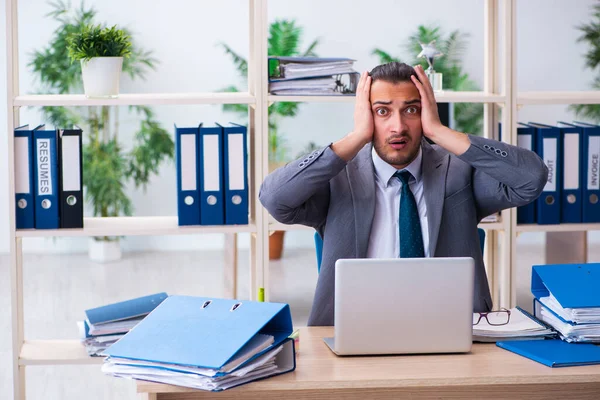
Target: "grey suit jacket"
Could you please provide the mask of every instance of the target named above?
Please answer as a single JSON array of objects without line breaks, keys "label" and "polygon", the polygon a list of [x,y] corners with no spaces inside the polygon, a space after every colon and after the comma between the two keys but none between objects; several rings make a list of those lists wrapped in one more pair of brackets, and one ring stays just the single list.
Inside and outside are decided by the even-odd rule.
[{"label": "grey suit jacket", "polygon": [[[477,226],[481,219],[500,210],[529,203],[538,197],[547,181],[548,171],[542,160],[533,152],[497,141],[469,135],[471,146],[463,155],[456,156],[437,145],[431,145],[423,139],[422,177],[428,218],[430,253],[432,257],[471,256],[475,261],[474,311],[488,311],[492,309],[492,302],[480,247]],[[315,228],[323,238],[322,263],[308,325],[334,325],[334,263],[341,258],[365,258],[375,209],[375,178],[371,152],[373,146],[369,143],[348,163],[337,156],[329,146],[318,150],[275,171],[266,178],[260,189],[259,199],[272,216],[281,223],[306,225]]]}]

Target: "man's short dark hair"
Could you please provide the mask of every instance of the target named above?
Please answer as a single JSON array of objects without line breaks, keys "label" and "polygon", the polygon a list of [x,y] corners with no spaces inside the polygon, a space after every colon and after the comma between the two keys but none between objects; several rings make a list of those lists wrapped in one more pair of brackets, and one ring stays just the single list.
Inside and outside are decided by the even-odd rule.
[{"label": "man's short dark hair", "polygon": [[404,63],[398,62],[389,62],[391,63],[382,64],[377,66],[371,70],[370,75],[372,78],[372,82],[379,80],[392,83],[408,82],[412,82],[411,75],[415,75],[419,79],[413,67]]}]

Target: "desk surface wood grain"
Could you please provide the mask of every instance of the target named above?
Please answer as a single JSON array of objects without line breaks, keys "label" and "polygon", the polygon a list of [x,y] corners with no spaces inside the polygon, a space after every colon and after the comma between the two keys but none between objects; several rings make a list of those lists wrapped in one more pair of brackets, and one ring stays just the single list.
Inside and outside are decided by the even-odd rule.
[{"label": "desk surface wood grain", "polygon": [[300,329],[300,344],[297,356],[297,368],[294,372],[252,383],[218,393],[214,393],[167,385],[137,381],[138,393],[145,393],[148,399],[205,399],[209,398],[228,399],[270,399],[293,398],[297,399],[342,398],[346,400],[370,397],[385,398],[451,398],[486,399],[515,398],[539,399],[556,398],[583,399],[600,399],[600,365],[583,367],[551,368],[502,349],[493,344],[475,344],[469,354],[338,357],[329,350],[321,338],[333,335],[333,327],[310,327]]}]

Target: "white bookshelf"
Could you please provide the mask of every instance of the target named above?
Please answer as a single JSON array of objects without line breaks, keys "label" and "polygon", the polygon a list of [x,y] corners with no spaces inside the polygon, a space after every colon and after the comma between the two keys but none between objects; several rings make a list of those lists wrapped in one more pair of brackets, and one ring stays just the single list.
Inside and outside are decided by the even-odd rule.
[{"label": "white bookshelf", "polygon": [[[280,101],[305,102],[340,102],[353,103],[356,99],[351,96],[277,96],[268,94],[267,60],[268,36],[267,0],[248,0],[249,14],[249,32],[248,93],[141,93],[121,94],[117,99],[88,99],[81,95],[24,95],[19,92],[18,59],[17,0],[6,0],[7,79],[9,184],[8,188],[10,245],[12,360],[14,399],[19,400],[25,399],[25,367],[30,365],[97,364],[102,359],[88,357],[83,346],[76,340],[25,340],[24,329],[22,242],[30,237],[160,235],[209,234],[219,233],[226,235],[227,256],[231,264],[227,270],[235,292],[236,273],[235,234],[243,232],[250,233],[250,254],[249,293],[246,297],[256,299],[261,287],[268,302],[270,294],[269,275],[269,233],[274,230],[311,229],[303,227],[285,225],[273,222],[258,200],[258,189],[268,172],[268,104]],[[12,133],[19,124],[19,108],[25,106],[172,105],[188,105],[192,104],[249,104],[249,172],[250,224],[246,226],[210,226],[178,227],[175,216],[151,217],[86,218],[83,229],[59,230],[15,230],[14,140]],[[446,91],[436,96],[438,102],[471,102],[484,104],[484,135],[492,138],[498,124],[498,107],[502,108],[502,126],[511,127],[501,139],[508,143],[516,144],[517,109],[518,105],[543,104],[600,103],[600,92],[518,92],[516,85],[516,0],[484,0],[484,87],[482,92],[458,92]],[[516,235],[521,232],[545,232],[556,233],[600,230],[600,224],[562,225],[551,226],[535,225],[517,225],[515,209],[502,211],[500,222],[479,224],[486,232],[486,266],[495,305],[499,307],[513,307],[516,299]],[[501,47],[509,50],[500,55],[497,50]]]}]

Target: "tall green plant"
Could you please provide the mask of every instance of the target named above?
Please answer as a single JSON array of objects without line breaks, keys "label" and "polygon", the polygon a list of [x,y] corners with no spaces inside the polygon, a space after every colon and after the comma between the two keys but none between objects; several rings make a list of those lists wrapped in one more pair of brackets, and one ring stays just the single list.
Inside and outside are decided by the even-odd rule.
[{"label": "tall green plant", "polygon": [[[83,180],[86,199],[92,206],[94,216],[106,217],[132,214],[133,208],[131,201],[125,193],[125,185],[129,181],[144,189],[152,176],[158,174],[160,163],[173,158],[174,144],[170,134],[158,123],[151,108],[144,106],[131,106],[127,111],[127,117],[137,116],[139,122],[131,150],[125,150],[119,140],[120,119],[118,107],[100,106],[87,107],[44,107],[40,110],[47,122],[59,127],[78,125],[84,130],[83,159]],[[83,93],[80,64],[71,61],[68,50],[68,39],[94,25],[103,27],[95,23],[96,11],[93,7],[85,7],[83,3],[76,10],[71,10],[69,3],[59,2],[50,3],[52,10],[48,15],[58,23],[58,27],[53,33],[48,45],[34,52],[29,66],[35,74],[40,86],[39,93],[56,94]],[[148,69],[154,69],[157,62],[150,51],[143,50],[134,44],[128,50],[129,56],[124,59],[123,70],[132,80],[144,78]],[[124,29],[124,35],[131,37],[131,33]]]},{"label": "tall green plant", "polygon": [[[304,51],[300,49],[302,39],[303,29],[296,24],[295,20],[284,20],[277,20],[270,25],[268,43],[268,56],[316,56],[315,49],[318,44],[318,39],[313,41]],[[279,163],[287,161],[288,151],[284,137],[279,131],[279,124],[282,118],[296,116],[301,103],[293,102],[275,102],[269,108],[269,163]],[[241,56],[224,43],[219,43],[231,58],[241,77],[247,81],[248,68],[247,60]],[[237,113],[242,118],[247,118],[248,109],[246,105],[227,104],[223,106],[223,110]],[[223,90],[230,92],[236,92],[241,91],[235,86],[231,86]]]},{"label": "tall green plant", "polygon": [[[598,73],[591,85],[593,90],[600,90],[600,4],[597,4],[592,7],[592,21],[586,24],[582,24],[576,27],[582,34],[577,41],[586,43],[589,47],[585,55],[585,66]],[[596,122],[600,122],[600,104],[576,104],[569,107],[570,110],[575,112],[577,116]]]},{"label": "tall green plant", "polygon": [[[476,83],[470,79],[468,74],[462,69],[462,57],[466,48],[468,34],[462,33],[457,29],[446,36],[439,26],[428,26],[420,25],[415,33],[411,35],[403,46],[406,53],[411,55],[407,64],[412,65],[421,64],[425,69],[429,66],[424,58],[416,58],[422,49],[419,43],[427,43],[436,40],[436,47],[445,55],[435,60],[434,70],[443,74],[443,88],[458,91],[475,91],[480,90]],[[456,129],[473,134],[481,135],[483,124],[483,105],[471,103],[455,103],[454,108],[454,118]],[[394,61],[402,62],[401,57],[394,57],[384,50],[377,48],[371,54],[378,56],[382,64]]]}]

